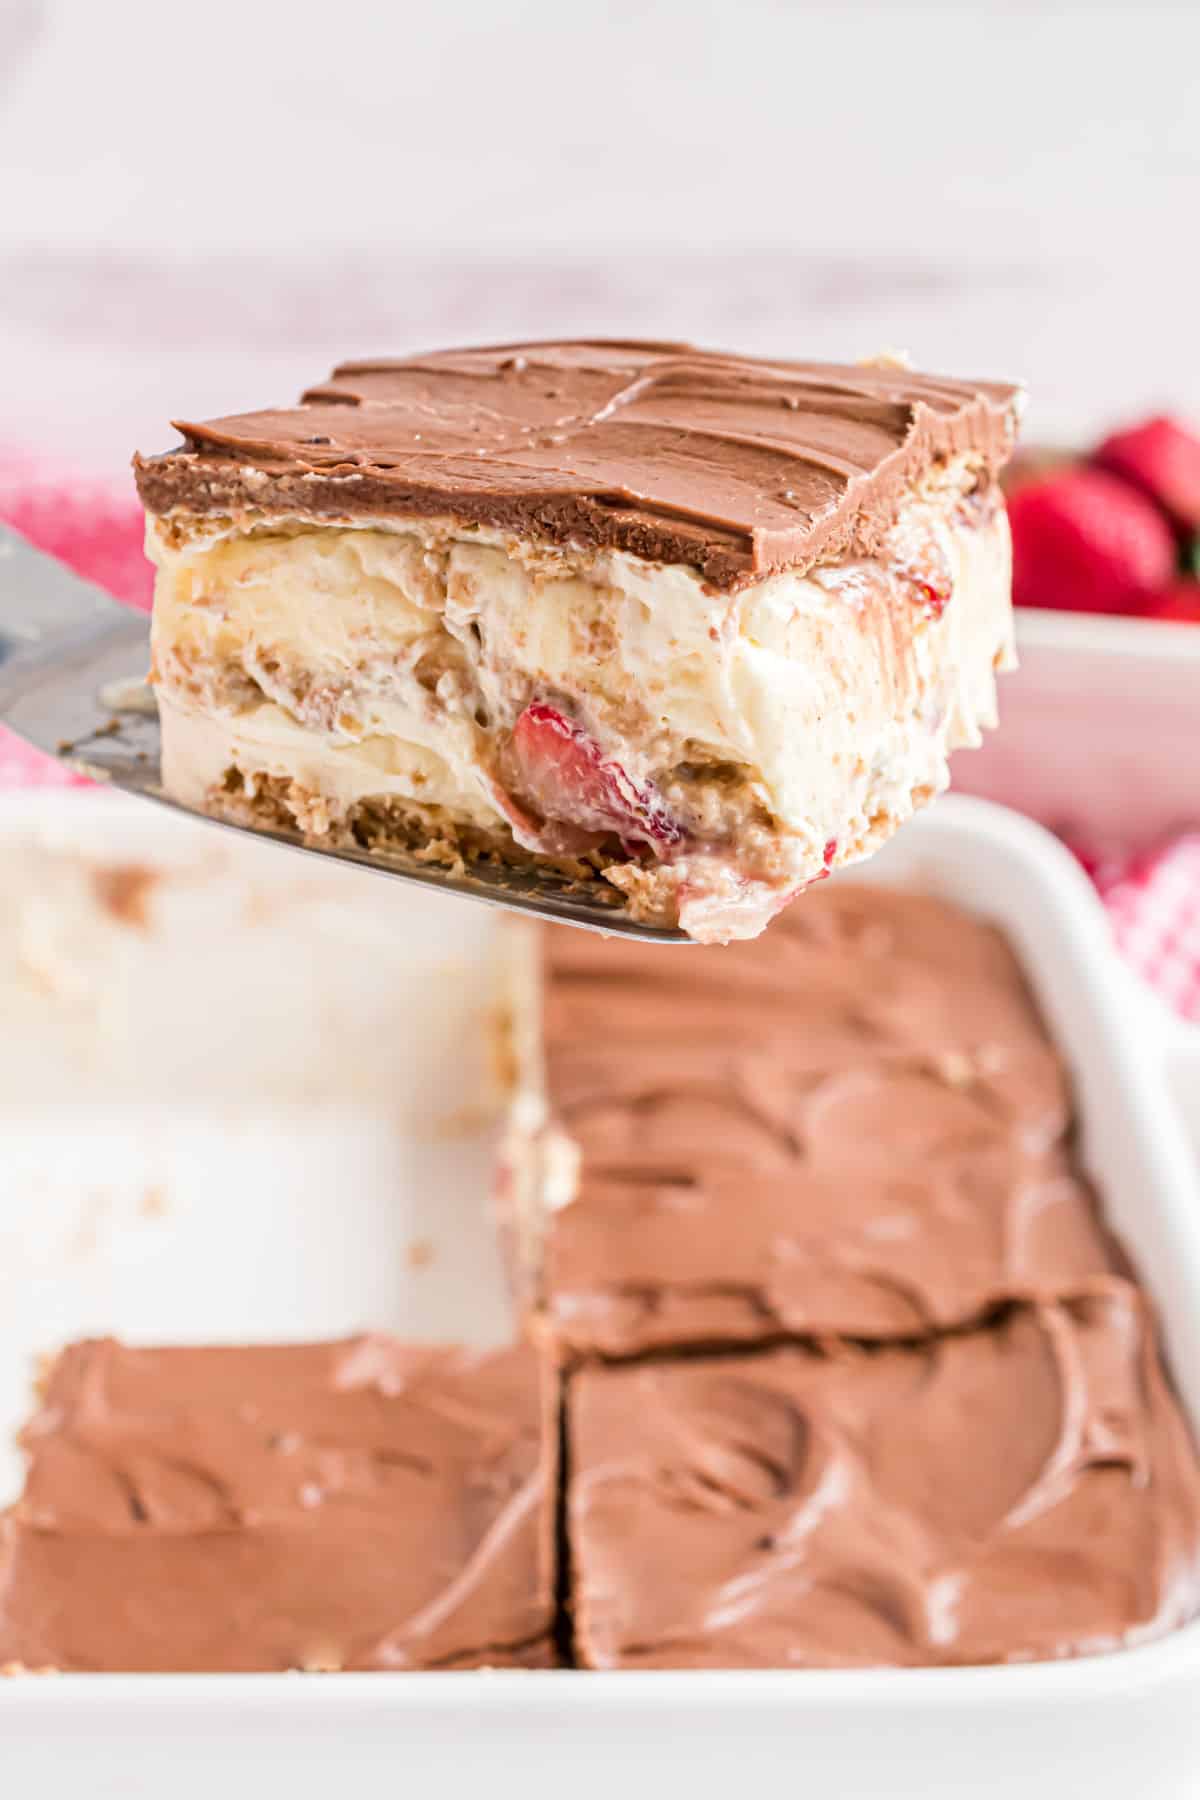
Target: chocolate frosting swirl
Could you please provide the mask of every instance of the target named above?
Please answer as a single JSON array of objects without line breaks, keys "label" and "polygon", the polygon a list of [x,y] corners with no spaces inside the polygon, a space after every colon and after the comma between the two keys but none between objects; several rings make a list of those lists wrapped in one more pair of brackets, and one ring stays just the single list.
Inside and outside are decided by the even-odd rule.
[{"label": "chocolate frosting swirl", "polygon": [[916,1666],[1045,1659],[1118,1647],[1181,1623],[1196,1608],[1200,1491],[1188,1434],[1164,1380],[1143,1301],[1122,1284],[1103,1297],[1018,1309],[999,1326],[915,1345],[823,1354],[794,1347],[751,1356],[586,1368],[572,1380],[569,1407],[572,1454],[569,1518],[578,1651],[586,1665],[601,1668]]},{"label": "chocolate frosting swirl", "polygon": [[341,518],[432,516],[586,550],[617,548],[654,561],[692,565],[716,588],[733,589],[765,574],[850,554],[873,555],[912,484],[937,461],[968,456],[986,481],[1010,454],[1023,395],[1011,384],[937,378],[892,365],[843,366],[757,359],[670,343],[598,341],[517,344],[343,364],[295,406],[200,422],[175,420],[186,446],[162,457],[134,459],[139,488],[147,509]]},{"label": "chocolate frosting swirl", "polygon": [[545,1057],[551,1111],[581,1156],[577,1198],[546,1215],[538,1303],[544,1328],[567,1348],[621,1357],[654,1348],[754,1341],[796,1333],[892,1338],[964,1325],[1010,1299],[1056,1296],[1107,1280],[1124,1267],[1073,1154],[1069,1084],[1011,950],[995,929],[931,897],[839,883],[813,892],[777,920],[768,937],[692,961],[553,927],[546,934]]},{"label": "chocolate frosting swirl", "polygon": [[24,1496],[0,1527],[0,1662],[78,1670],[404,1669],[506,1663],[543,1665],[552,1660],[554,1441],[534,1355],[524,1347],[488,1355],[403,1344],[379,1334],[327,1344],[141,1349],[102,1339],[70,1346],[55,1363],[42,1409],[22,1434],[31,1461]]}]

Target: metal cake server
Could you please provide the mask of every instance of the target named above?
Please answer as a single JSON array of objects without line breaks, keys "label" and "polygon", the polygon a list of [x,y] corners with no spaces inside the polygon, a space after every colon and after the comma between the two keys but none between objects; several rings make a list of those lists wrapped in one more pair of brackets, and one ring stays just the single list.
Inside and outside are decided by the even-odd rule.
[{"label": "metal cake server", "polygon": [[606,934],[671,944],[692,942],[682,931],[635,922],[621,907],[600,905],[547,874],[481,866],[460,875],[406,860],[401,854],[316,846],[294,834],[210,818],[169,798],[161,786],[159,724],[153,691],[145,679],[149,663],[149,616],[125,607],[0,524],[0,719],[29,743],[92,778],[219,826],[391,876],[409,883]]}]

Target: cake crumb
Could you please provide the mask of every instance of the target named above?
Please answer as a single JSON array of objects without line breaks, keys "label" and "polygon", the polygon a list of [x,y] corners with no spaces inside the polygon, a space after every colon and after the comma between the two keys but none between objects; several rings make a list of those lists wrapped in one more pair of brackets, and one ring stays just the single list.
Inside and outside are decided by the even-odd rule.
[{"label": "cake crumb", "polygon": [[971,1086],[975,1077],[975,1071],[970,1058],[961,1052],[953,1050],[946,1050],[935,1056],[933,1061],[936,1074],[945,1085],[957,1089],[965,1089]]},{"label": "cake crumb", "polygon": [[143,1216],[149,1218],[158,1218],[164,1216],[167,1210],[166,1192],[161,1185],[155,1185],[148,1188],[143,1192],[140,1203],[140,1211]]},{"label": "cake crumb", "polygon": [[406,1259],[409,1267],[415,1270],[427,1267],[433,1262],[435,1255],[435,1247],[429,1238],[415,1238],[409,1243],[406,1254]]},{"label": "cake crumb", "polygon": [[905,372],[912,371],[914,366],[911,356],[907,351],[891,347],[884,347],[857,359],[860,366]]},{"label": "cake crumb", "polygon": [[101,1227],[111,1207],[111,1195],[100,1189],[83,1196],[76,1224],[67,1249],[67,1259],[72,1262],[89,1259],[98,1249],[101,1239]]},{"label": "cake crumb", "polygon": [[495,1101],[483,1099],[466,1102],[439,1115],[428,1122],[426,1135],[436,1141],[472,1136],[490,1125],[496,1117],[500,1104],[498,1097]]},{"label": "cake crumb", "polygon": [[140,865],[115,865],[93,869],[91,873],[93,890],[98,903],[117,921],[134,929],[145,931],[149,925],[148,898],[161,877],[160,872]]}]

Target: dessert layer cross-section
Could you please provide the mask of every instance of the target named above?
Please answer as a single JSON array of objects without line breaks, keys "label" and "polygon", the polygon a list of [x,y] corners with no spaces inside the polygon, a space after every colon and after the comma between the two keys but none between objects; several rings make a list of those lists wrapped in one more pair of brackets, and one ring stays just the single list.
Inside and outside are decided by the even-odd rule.
[{"label": "dessert layer cross-section", "polygon": [[990,1327],[901,1347],[772,1350],[756,1355],[586,1368],[571,1379],[568,1523],[577,1654],[585,1666],[605,1668],[908,1666],[1041,1660],[1116,1649],[1174,1628],[1195,1614],[1200,1543],[1200,1485],[1189,1435],[1164,1378],[1142,1298],[1121,1283],[1105,1295],[1078,1302],[1021,1308]]},{"label": "dessert layer cross-section", "polygon": [[865,855],[948,781],[947,754],[995,721],[995,672],[1011,662],[1010,543],[996,476],[1012,447],[1022,395],[1009,385],[930,378],[893,363],[848,367],[756,360],[666,343],[537,343],[344,365],[294,407],[204,422],[178,421],[183,448],[135,463],[157,575],[153,635],[165,788],[184,803],[330,844],[392,851],[458,867],[483,860],[533,868],[621,907],[632,917],[710,941],[755,935],[789,898],[830,869]]},{"label": "dessert layer cross-section", "polygon": [[683,963],[652,945],[604,942],[562,927],[517,931],[511,999],[517,1086],[497,1196],[517,1286],[536,1329],[567,1353],[632,1356],[648,1350],[745,1343],[806,1334],[893,1339],[964,1326],[1010,1300],[1051,1297],[1106,1282],[1124,1266],[1076,1159],[1069,1082],[1011,949],[996,929],[931,896],[836,881],[787,911],[763,940]]},{"label": "dessert layer cross-section", "polygon": [[381,1334],[316,1345],[140,1349],[101,1339],[71,1346],[53,1364],[42,1406],[22,1435],[30,1463],[23,1497],[0,1522],[0,1664],[36,1670],[209,1671],[468,1668],[489,1665],[548,1666],[553,1662],[555,1432],[551,1403],[532,1353],[523,1347],[489,1354],[402,1344]]}]

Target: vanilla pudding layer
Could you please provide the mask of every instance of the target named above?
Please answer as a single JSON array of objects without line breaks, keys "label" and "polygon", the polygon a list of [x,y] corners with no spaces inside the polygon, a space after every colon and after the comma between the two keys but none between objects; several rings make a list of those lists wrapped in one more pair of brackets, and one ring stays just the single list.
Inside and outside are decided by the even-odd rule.
[{"label": "vanilla pudding layer", "polygon": [[1009,537],[1002,505],[968,458],[937,468],[901,511],[878,556],[772,575],[733,594],[711,591],[694,570],[617,551],[583,554],[438,521],[319,524],[308,519],[202,518],[178,511],[149,519],[148,551],[158,566],[153,633],[166,789],[185,804],[293,826],[317,841],[407,845],[430,857],[550,861],[623,894],[636,914],[712,939],[754,935],[789,896],[831,867],[862,858],[948,781],[947,754],[995,722],[995,671],[1012,664]]}]

